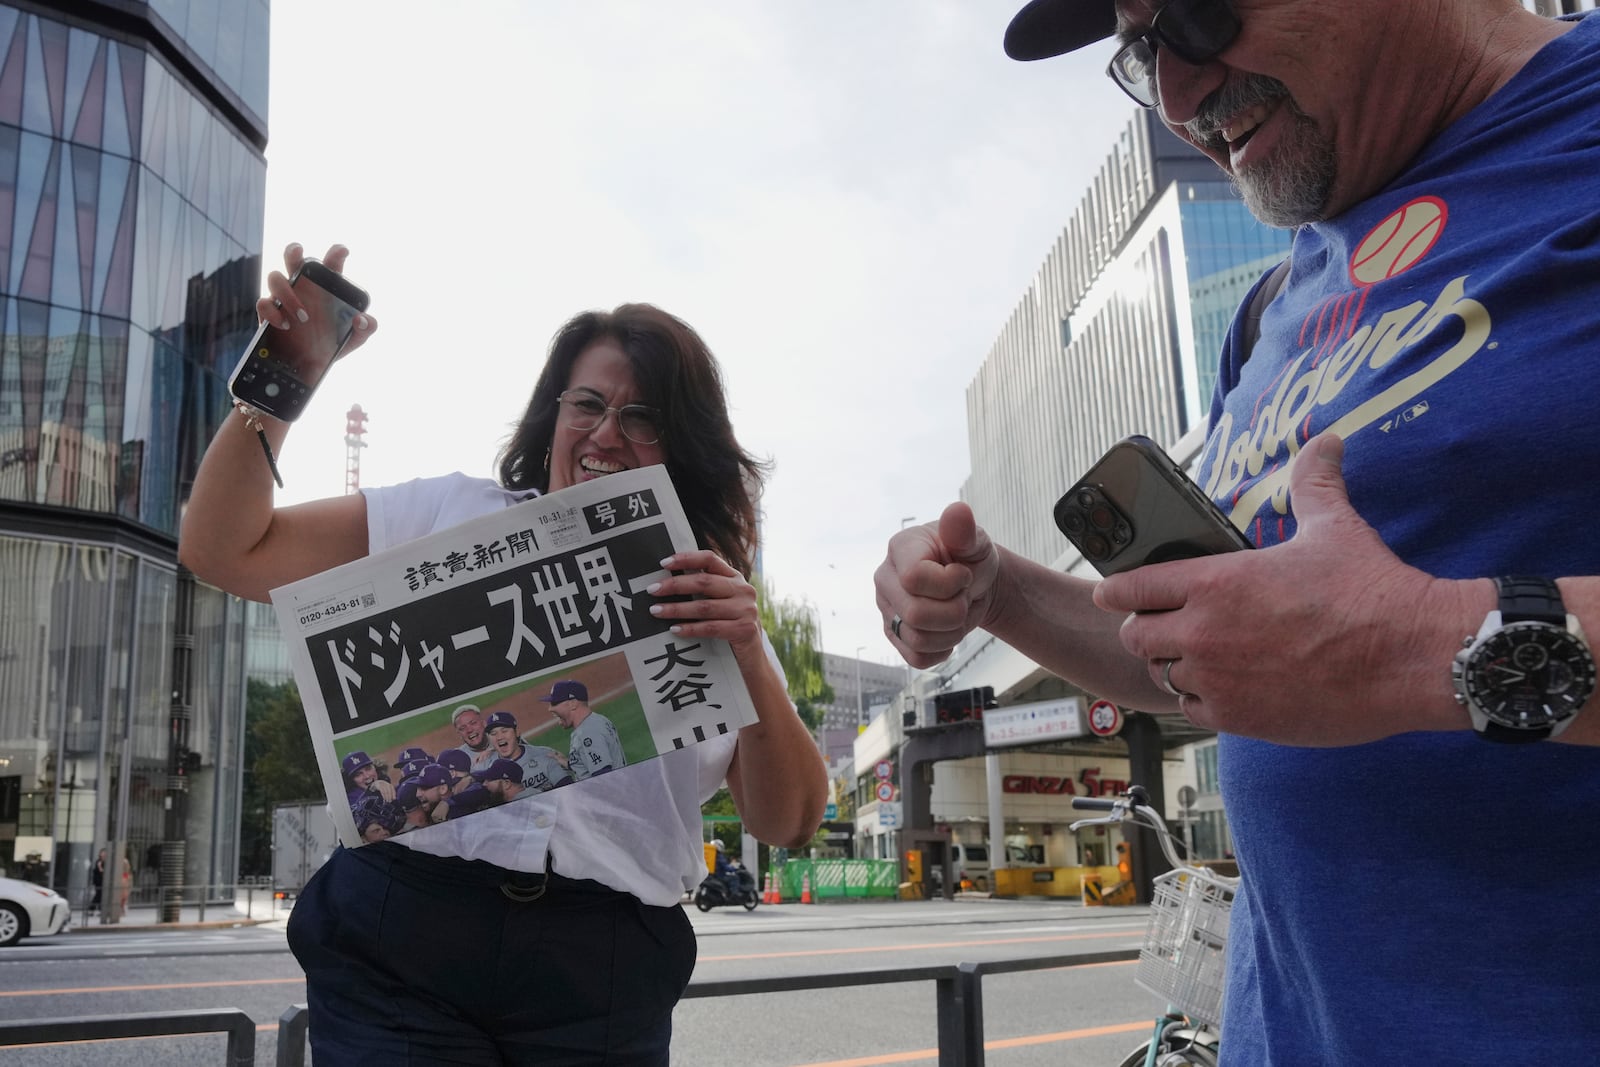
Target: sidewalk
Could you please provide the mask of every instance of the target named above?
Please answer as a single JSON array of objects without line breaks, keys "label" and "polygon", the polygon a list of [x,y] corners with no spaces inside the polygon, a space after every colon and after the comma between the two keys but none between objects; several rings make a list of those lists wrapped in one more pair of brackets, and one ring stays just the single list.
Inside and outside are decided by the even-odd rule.
[{"label": "sidewalk", "polygon": [[828,929],[858,929],[879,926],[928,925],[959,925],[1131,919],[1143,925],[1149,912],[1147,905],[1085,907],[1077,898],[993,898],[983,894],[960,894],[955,900],[835,899],[808,905],[795,903],[759,906],[749,913],[740,908],[718,908],[702,913],[691,902],[682,905],[700,937],[746,931],[755,927],[772,933]]},{"label": "sidewalk", "polygon": [[167,931],[224,928],[261,924],[287,919],[291,909],[276,902],[269,890],[258,889],[252,902],[248,894],[233,903],[185,904],[179,909],[176,921],[162,922],[162,908],[152,904],[131,904],[118,923],[103,922],[101,914],[86,914],[82,909],[74,910],[68,929],[63,933],[110,933],[151,929]]}]

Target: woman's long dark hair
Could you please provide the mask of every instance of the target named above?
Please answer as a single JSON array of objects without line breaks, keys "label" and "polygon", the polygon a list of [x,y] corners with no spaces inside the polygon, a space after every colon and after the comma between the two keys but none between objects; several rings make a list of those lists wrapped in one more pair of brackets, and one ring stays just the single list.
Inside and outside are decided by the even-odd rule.
[{"label": "woman's long dark hair", "polygon": [[508,490],[549,489],[548,457],[558,412],[558,396],[567,387],[574,362],[595,342],[609,338],[625,352],[640,392],[639,400],[662,411],[662,440],[667,470],[700,545],[717,552],[743,575],[751,575],[757,540],[756,502],[768,467],[745,451],[733,436],[719,365],[702,339],[688,324],[651,304],[623,304],[610,312],[592,311],[576,315],[557,332],[525,413],[498,458],[500,480]]}]

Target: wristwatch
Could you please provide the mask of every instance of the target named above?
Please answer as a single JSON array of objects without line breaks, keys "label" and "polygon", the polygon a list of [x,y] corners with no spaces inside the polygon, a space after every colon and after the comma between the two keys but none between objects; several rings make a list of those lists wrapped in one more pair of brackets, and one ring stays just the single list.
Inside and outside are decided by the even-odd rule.
[{"label": "wristwatch", "polygon": [[1466,707],[1474,729],[1486,740],[1515,743],[1536,741],[1558,736],[1572,721],[1596,688],[1596,665],[1576,617],[1567,613],[1555,582],[1535,577],[1497,577],[1499,602],[1475,635],[1466,638],[1452,665],[1451,675],[1457,701]]}]

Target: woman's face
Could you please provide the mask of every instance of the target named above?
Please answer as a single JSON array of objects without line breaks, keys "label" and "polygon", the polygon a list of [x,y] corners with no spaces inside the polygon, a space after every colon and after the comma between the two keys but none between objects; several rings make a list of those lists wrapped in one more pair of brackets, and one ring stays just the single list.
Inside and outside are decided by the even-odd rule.
[{"label": "woman's face", "polygon": [[[644,446],[623,435],[616,412],[609,412],[591,429],[579,430],[572,427],[567,404],[558,413],[551,449],[549,487],[550,492],[622,470],[664,463],[667,455],[661,442]],[[626,355],[615,341],[602,338],[585,349],[574,362],[564,391],[588,393],[611,408],[648,402],[640,393]]]}]

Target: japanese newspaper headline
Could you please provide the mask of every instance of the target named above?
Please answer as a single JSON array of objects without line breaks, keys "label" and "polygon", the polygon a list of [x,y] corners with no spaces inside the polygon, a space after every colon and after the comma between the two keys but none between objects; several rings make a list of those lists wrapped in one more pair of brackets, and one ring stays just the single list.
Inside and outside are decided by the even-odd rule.
[{"label": "japanese newspaper headline", "polygon": [[349,848],[558,788],[739,729],[757,720],[755,710],[727,642],[679,637],[651,612],[647,587],[667,576],[660,561],[697,545],[663,466],[618,473],[535,498],[271,591],[341,841]]}]

